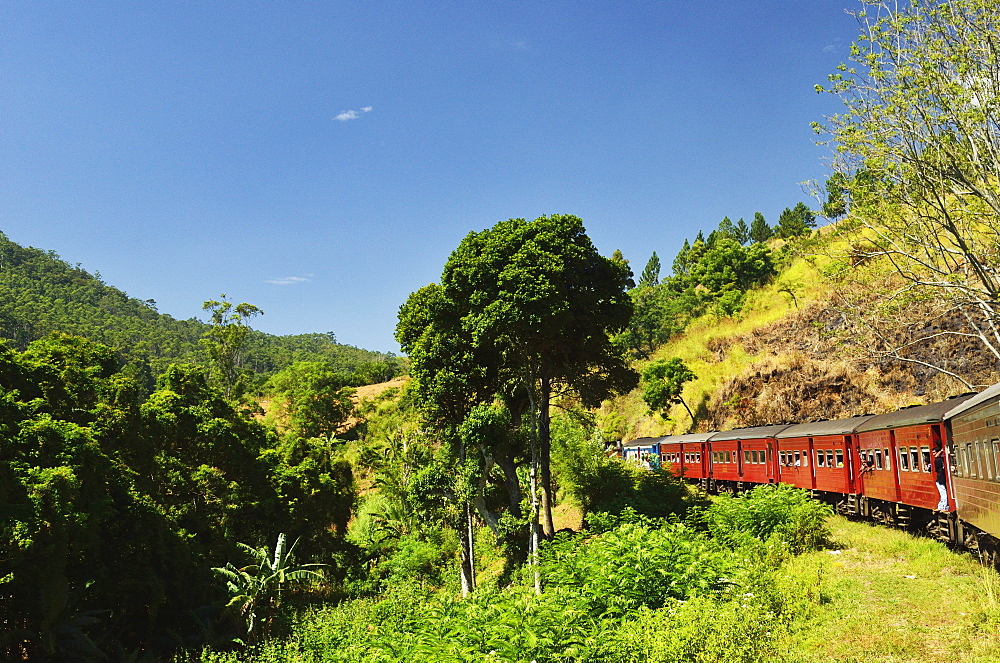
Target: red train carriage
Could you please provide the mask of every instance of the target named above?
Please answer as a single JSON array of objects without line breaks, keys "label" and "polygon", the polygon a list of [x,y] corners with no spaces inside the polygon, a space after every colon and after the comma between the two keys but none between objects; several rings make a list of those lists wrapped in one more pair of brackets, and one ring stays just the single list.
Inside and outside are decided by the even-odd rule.
[{"label": "red train carriage", "polygon": [[667,467],[669,463],[670,471],[677,476],[702,482],[708,475],[709,461],[704,452],[705,442],[715,433],[695,433],[661,438],[659,444],[661,462]]},{"label": "red train carriage", "polygon": [[996,556],[1000,531],[1000,385],[995,385],[981,393],[953,406],[945,415],[951,432],[952,448],[948,460],[951,469],[949,490],[955,504],[959,520],[976,529],[968,528],[975,536],[967,536],[971,532],[959,533],[959,539],[971,547],[984,549]]},{"label": "red train carriage", "polygon": [[811,422],[789,426],[776,435],[778,462],[778,481],[801,488],[841,495],[849,495],[858,492],[856,481],[859,466],[856,456],[852,453],[854,448],[854,432],[857,427],[871,419],[871,414],[847,419]]},{"label": "red train carriage", "polygon": [[787,428],[787,424],[739,429],[717,433],[708,440],[708,451],[711,462],[711,489],[742,490],[745,484],[764,484],[777,482],[777,473],[774,438],[777,433]]},{"label": "red train carriage", "polygon": [[871,514],[862,506],[862,515],[873,515],[879,520],[883,516],[892,522],[905,521],[911,516],[907,509],[881,503],[894,503],[933,511],[938,506],[939,496],[933,471],[932,452],[935,447],[941,448],[946,440],[944,414],[973,396],[967,394],[941,402],[922,406],[914,406],[874,417],[857,427],[856,431],[859,458],[874,465],[873,469],[866,469],[861,480],[861,491],[870,505]]}]

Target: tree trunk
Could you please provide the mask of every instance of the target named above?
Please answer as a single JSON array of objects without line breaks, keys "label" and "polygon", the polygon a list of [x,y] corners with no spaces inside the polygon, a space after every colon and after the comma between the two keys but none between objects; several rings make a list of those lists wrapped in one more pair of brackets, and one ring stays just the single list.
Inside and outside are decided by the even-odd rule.
[{"label": "tree trunk", "polygon": [[549,409],[551,385],[548,376],[543,374],[541,381],[540,403],[538,411],[539,455],[541,492],[542,526],[544,535],[551,540],[555,533],[552,512],[553,502],[550,459],[551,449],[550,414]]},{"label": "tree trunk", "polygon": [[509,498],[511,515],[519,521],[523,516],[521,508],[522,493],[515,463],[509,455],[502,455],[498,454],[494,458],[496,465],[500,467],[504,477],[504,482]]},{"label": "tree trunk", "polygon": [[472,536],[472,513],[470,504],[466,504],[466,515],[465,513],[466,526],[459,529],[461,545],[460,550],[460,573],[462,597],[466,599],[475,588],[475,578],[473,548],[474,543]]},{"label": "tree trunk", "polygon": [[534,380],[530,379],[527,384],[531,410],[530,425],[530,445],[531,459],[529,475],[530,479],[531,503],[530,534],[530,560],[533,571],[534,587],[536,594],[540,595],[542,590],[539,566],[539,503],[538,491],[539,469],[539,446],[537,432],[537,405],[534,392]]}]

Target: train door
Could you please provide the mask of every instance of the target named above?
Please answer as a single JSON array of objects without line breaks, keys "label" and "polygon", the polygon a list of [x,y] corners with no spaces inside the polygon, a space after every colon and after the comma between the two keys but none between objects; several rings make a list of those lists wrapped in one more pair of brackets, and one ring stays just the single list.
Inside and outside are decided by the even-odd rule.
[{"label": "train door", "polygon": [[857,448],[857,440],[855,435],[845,435],[844,439],[845,451],[845,460],[847,475],[847,484],[849,492],[857,494],[862,491],[861,479],[856,471],[858,466],[856,462]]},{"label": "train door", "polygon": [[775,467],[775,457],[773,449],[773,442],[769,440],[766,444],[766,456],[765,460],[766,470],[766,475],[769,483],[775,483],[776,481],[777,473]]},{"label": "train door", "polygon": [[815,489],[816,487],[816,446],[811,437],[809,439],[809,444],[806,448],[806,454],[809,459],[809,487]]},{"label": "train door", "polygon": [[[952,452],[946,443],[947,438],[945,434],[945,423],[931,425],[931,449],[940,448],[945,451],[943,455],[946,487],[949,505],[949,509],[956,509],[955,495],[952,477],[951,464],[952,460],[951,456]],[[989,454],[991,445],[987,441],[987,454]],[[995,465],[996,459],[994,455],[993,460]],[[995,473],[994,476],[998,479],[1000,479]],[[935,473],[932,466],[932,474]]]},{"label": "train door", "polygon": [[901,501],[901,478],[900,471],[908,469],[908,459],[905,449],[901,454],[897,443],[895,430],[889,429],[889,443],[893,460],[893,468],[892,468],[895,493],[895,502]]}]

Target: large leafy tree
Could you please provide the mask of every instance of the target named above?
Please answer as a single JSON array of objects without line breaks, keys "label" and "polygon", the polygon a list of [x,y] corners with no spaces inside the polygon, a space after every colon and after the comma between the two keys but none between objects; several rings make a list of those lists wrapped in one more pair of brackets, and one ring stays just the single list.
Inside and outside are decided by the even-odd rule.
[{"label": "large leafy tree", "polygon": [[334,369],[329,363],[300,361],[295,363],[272,376],[264,386],[264,390],[273,395],[284,418],[284,426],[301,437],[328,437],[336,433],[347,421],[354,409],[352,398],[355,389],[346,386],[351,377]]},{"label": "large leafy tree", "polygon": [[204,302],[203,309],[211,312],[211,327],[200,341],[210,356],[213,373],[227,398],[240,396],[244,385],[241,376],[247,341],[251,330],[247,323],[251,318],[264,313],[257,306],[246,303],[235,304],[227,299],[226,294],[221,294],[221,301],[211,300]]},{"label": "large leafy tree", "polygon": [[643,385],[643,398],[651,410],[665,414],[673,404],[681,404],[689,414],[693,425],[695,420],[694,415],[682,395],[683,387],[686,382],[696,379],[696,374],[687,367],[679,357],[668,360],[657,360],[649,364],[644,370],[642,375]]},{"label": "large leafy tree", "polygon": [[[815,127],[836,146],[835,170],[843,175],[841,191],[850,201],[851,223],[857,230],[850,259],[853,266],[886,266],[896,274],[876,289],[865,283],[865,296],[855,310],[868,326],[884,331],[907,307],[919,313],[920,320],[913,319],[915,332],[902,341],[884,332],[881,354],[907,361],[925,362],[912,354],[912,345],[950,335],[974,340],[995,357],[1000,358],[1000,253],[997,249],[1000,218],[1000,133],[997,129],[1000,110],[1000,13],[992,0],[914,0],[910,3],[870,2],[857,15],[862,33],[851,49],[851,61],[830,77],[829,91],[841,97],[845,110]],[[883,291],[885,307],[873,306],[870,297]]]},{"label": "large leafy tree", "polygon": [[418,397],[438,420],[457,425],[475,404],[504,399],[528,416],[534,469],[541,497],[542,526],[547,534],[553,533],[551,480],[549,462],[549,406],[555,390],[572,389],[585,403],[596,404],[611,392],[631,389],[638,379],[609,337],[627,325],[633,308],[625,291],[630,275],[625,264],[600,257],[585,231],[582,221],[575,216],[557,215],[534,220],[512,219],[467,236],[446,262],[440,285],[430,285],[414,293],[400,311],[397,339],[411,358]]}]

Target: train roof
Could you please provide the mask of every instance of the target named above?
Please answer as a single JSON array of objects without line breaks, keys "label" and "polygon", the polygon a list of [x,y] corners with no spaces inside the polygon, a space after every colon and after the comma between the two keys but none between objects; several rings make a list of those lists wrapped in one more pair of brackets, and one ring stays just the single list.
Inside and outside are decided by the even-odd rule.
[{"label": "train roof", "polygon": [[657,444],[660,438],[648,437],[642,437],[626,442],[621,443],[623,448],[630,448],[650,446]]},{"label": "train roof", "polygon": [[875,415],[865,415],[844,419],[809,422],[792,425],[775,435],[776,438],[782,439],[804,437],[817,437],[831,435],[845,435],[853,433],[860,426],[871,419]]},{"label": "train roof", "polygon": [[1000,395],[1000,382],[973,396],[961,402],[956,404],[944,414],[944,419],[950,419]]},{"label": "train roof", "polygon": [[780,424],[778,425],[760,426],[756,427],[737,429],[716,433],[709,439],[713,442],[719,441],[742,440],[768,438],[772,438],[790,426],[790,424]]},{"label": "train roof", "polygon": [[856,428],[854,432],[859,433],[942,422],[945,414],[972,398],[976,394],[963,394],[944,401],[921,406],[913,406],[885,414],[875,416]]},{"label": "train roof", "polygon": [[686,443],[698,443],[707,441],[717,434],[716,432],[710,432],[708,433],[691,433],[687,434],[661,437],[658,442],[661,444]]}]

